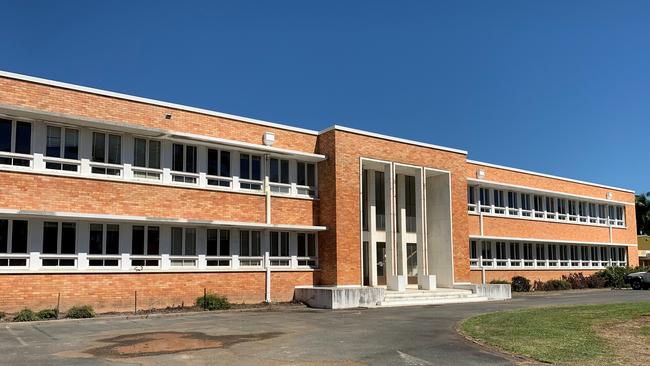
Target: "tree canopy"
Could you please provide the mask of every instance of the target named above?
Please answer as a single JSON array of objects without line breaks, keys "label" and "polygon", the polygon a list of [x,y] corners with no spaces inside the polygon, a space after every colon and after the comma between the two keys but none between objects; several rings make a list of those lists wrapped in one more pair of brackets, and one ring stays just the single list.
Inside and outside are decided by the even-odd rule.
[{"label": "tree canopy", "polygon": [[637,235],[650,235],[650,192],[646,192],[638,195],[636,195],[635,205],[636,209]]}]

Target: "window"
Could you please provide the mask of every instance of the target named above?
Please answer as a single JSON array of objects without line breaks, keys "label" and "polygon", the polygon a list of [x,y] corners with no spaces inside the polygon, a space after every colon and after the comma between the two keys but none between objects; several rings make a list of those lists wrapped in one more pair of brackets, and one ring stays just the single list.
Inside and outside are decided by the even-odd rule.
[{"label": "window", "polygon": [[559,252],[561,264],[559,265],[564,266],[568,266],[568,262],[567,262],[569,258],[568,255],[568,249],[567,245],[560,245],[559,248]]},{"label": "window", "polygon": [[262,260],[258,258],[245,258],[248,257],[261,257],[261,231],[254,231],[240,230],[240,266],[262,266]]},{"label": "window", "polygon": [[571,246],[570,247],[570,252],[571,266],[578,266],[580,265],[579,258],[578,246],[573,245]]},{"label": "window", "polygon": [[586,222],[588,213],[587,212],[587,203],[585,202],[579,202],[579,207],[578,205],[579,210],[580,222]]},{"label": "window", "polygon": [[197,172],[197,148],[194,146],[179,144],[173,144],[172,167],[172,171],[179,172],[191,173],[191,175],[177,174],[172,174],[172,181],[177,182],[192,184],[197,184],[197,177],[193,175]]},{"label": "window", "polygon": [[[171,227],[171,256],[196,256],[196,228],[189,228]],[[171,266],[181,266],[179,267],[188,266],[192,267],[196,265],[196,259],[188,259],[176,258],[171,260]]]},{"label": "window", "polygon": [[[474,205],[476,204],[475,187],[469,186],[468,185],[467,195],[468,205]],[[470,206],[470,211],[473,211],[473,207]]]},{"label": "window", "polygon": [[518,207],[518,194],[515,192],[509,191],[508,194],[508,207],[511,208],[517,209]]},{"label": "window", "polygon": [[534,265],[533,252],[533,245],[530,243],[524,243],[523,246],[523,250],[524,266],[531,267]]},{"label": "window", "polygon": [[499,207],[505,207],[504,196],[504,192],[501,190],[493,190],[494,200],[494,206]]},{"label": "window", "polygon": [[[261,157],[257,155],[244,154],[240,154],[240,188],[244,189],[255,190],[261,190],[263,186],[259,183],[261,180]],[[241,179],[245,180],[247,181],[241,181]]]},{"label": "window", "polygon": [[567,201],[566,199],[558,198],[557,201],[557,205],[558,219],[566,220],[567,208]]},{"label": "window", "polygon": [[[72,223],[44,222],[43,234],[42,251],[43,254],[76,254],[76,224]],[[49,258],[45,257],[42,261],[42,266],[75,266],[75,259],[69,258]]]},{"label": "window", "polygon": [[253,231],[242,230],[240,233],[240,256],[244,257],[253,256],[261,256],[261,246],[260,244],[261,232],[257,231]]},{"label": "window", "polygon": [[479,188],[479,198],[481,205],[487,206],[491,206],[490,201],[489,189],[485,188]]},{"label": "window", "polygon": [[505,242],[497,242],[495,243],[496,251],[497,266],[507,266],[508,262],[507,260],[508,256],[506,250],[507,247]]},{"label": "window", "polygon": [[415,176],[405,176],[405,194],[406,228],[406,232],[415,233],[417,228],[416,213],[416,193]]},{"label": "window", "polygon": [[556,212],[555,202],[555,198],[553,197],[546,197],[546,206],[547,218],[554,219],[556,218],[555,212]]},{"label": "window", "polygon": [[269,164],[270,169],[269,174],[269,180],[272,182],[288,184],[289,182],[289,161],[281,159],[271,158]]},{"label": "window", "polygon": [[[28,225],[28,221],[24,220],[0,220],[0,253],[27,253]],[[27,258],[2,258],[0,261],[0,267],[4,267],[8,266],[15,267],[27,266]]]},{"label": "window", "polygon": [[152,171],[144,169],[137,169],[140,168],[146,168],[159,170],[161,167],[160,161],[161,151],[161,141],[149,140],[141,138],[134,138],[133,177],[139,179],[144,179],[161,180],[161,173],[157,171]]},{"label": "window", "polygon": [[[208,149],[208,176],[217,177],[231,177],[230,160],[230,152],[216,149]],[[220,179],[208,177],[207,184],[214,186],[231,187],[231,180],[227,179]]]},{"label": "window", "polygon": [[369,209],[368,200],[368,171],[363,169],[362,178],[362,183],[361,181],[362,189],[362,231],[368,231],[368,213]]},{"label": "window", "polygon": [[[298,266],[308,266],[313,268],[317,266],[317,262],[315,258],[317,257],[316,235],[312,233],[297,233],[298,258]],[[304,258],[309,256],[309,259]]]},{"label": "window", "polygon": [[469,255],[471,260],[473,260],[475,261],[470,261],[471,266],[472,265],[476,265],[479,263],[476,261],[475,260],[479,258],[478,255],[478,253],[477,242],[473,240],[471,242],[470,240]]},{"label": "window", "polygon": [[597,213],[596,204],[594,203],[590,203],[588,204],[589,212],[589,218],[590,216],[589,222],[592,223],[596,223],[597,221]]},{"label": "window", "polygon": [[3,155],[2,152],[21,154],[31,154],[31,123],[19,121],[14,121],[6,119],[0,119],[0,165],[6,165],[23,166],[30,167],[30,159],[28,159]]},{"label": "window", "polygon": [[543,197],[544,196],[534,195],[533,199],[533,203],[534,205],[533,209],[535,212],[535,217],[540,218],[544,218]]},{"label": "window", "polygon": [[[92,155],[92,162],[114,164],[118,165],[121,164],[121,137],[122,136],[97,132],[93,132]],[[95,174],[113,175],[117,176],[121,175],[121,169],[101,166],[92,166],[91,172]]]},{"label": "window", "polygon": [[[137,256],[159,256],[159,247],[160,229],[156,226],[132,226],[132,255]],[[132,266],[151,266],[155,267],[159,266],[159,259],[141,258],[143,259],[137,258],[131,261]]]},{"label": "window", "polygon": [[510,245],[510,258],[517,261],[517,263],[513,263],[513,265],[520,265],[518,261],[521,259],[520,254],[520,246],[518,242],[511,242]]},{"label": "window", "polygon": [[[45,157],[64,158],[74,160],[79,160],[78,150],[79,140],[79,130],[55,126],[47,126],[46,151]],[[56,161],[47,161],[47,158],[44,166],[48,169],[70,171],[78,172],[79,164],[63,163]]]},{"label": "window", "polygon": [[615,215],[616,221],[616,225],[620,226],[624,226],[624,207],[620,206],[616,206],[616,217]]},{"label": "window", "polygon": [[[270,257],[289,257],[289,232],[270,232]],[[278,266],[288,266],[290,263],[289,259],[271,259],[271,265]]]},{"label": "window", "polygon": [[[297,185],[302,187],[297,187],[297,194],[303,195],[316,196],[316,191],[312,188],[316,187],[316,181],[315,164],[310,163],[298,162],[297,165]],[[303,188],[308,187],[310,188]]]},{"label": "window", "polygon": [[119,254],[119,225],[115,224],[90,224],[89,249],[89,253],[90,257],[89,262],[89,266],[118,266],[119,262],[118,259],[112,259],[92,258],[93,255],[115,255]]},{"label": "window", "polygon": [[207,256],[230,256],[230,231],[227,229],[207,229]]},{"label": "window", "polygon": [[537,266],[545,266],[546,264],[546,259],[545,244],[537,244],[535,245],[536,251],[536,258]]},{"label": "window", "polygon": [[386,226],[385,203],[385,197],[384,174],[383,172],[375,171],[375,190],[376,220],[376,230],[385,230]]},{"label": "window", "polygon": [[598,207],[598,223],[602,224],[606,224],[607,222],[607,206],[603,204],[599,204]]},{"label": "window", "polygon": [[571,221],[575,221],[577,220],[578,212],[578,206],[577,202],[573,200],[569,200],[568,202],[568,206],[569,220]]},{"label": "window", "polygon": [[525,216],[529,216],[532,214],[529,212],[531,209],[530,194],[521,193],[521,201],[522,215]]},{"label": "window", "polygon": [[481,254],[483,261],[483,265],[486,266],[492,266],[492,260],[491,262],[492,256],[492,249],[491,242],[487,241],[481,243]]}]

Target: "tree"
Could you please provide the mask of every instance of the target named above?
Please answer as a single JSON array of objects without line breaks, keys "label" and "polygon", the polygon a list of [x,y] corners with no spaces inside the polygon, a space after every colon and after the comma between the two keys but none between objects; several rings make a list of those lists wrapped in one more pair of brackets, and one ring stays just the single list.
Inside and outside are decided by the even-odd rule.
[{"label": "tree", "polygon": [[637,195],[635,201],[636,210],[637,232],[638,235],[650,235],[650,192]]}]

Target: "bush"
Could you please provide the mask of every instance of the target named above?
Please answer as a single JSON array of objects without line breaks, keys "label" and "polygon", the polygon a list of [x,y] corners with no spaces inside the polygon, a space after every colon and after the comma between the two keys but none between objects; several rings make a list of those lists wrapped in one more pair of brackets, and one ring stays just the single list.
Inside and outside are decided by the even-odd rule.
[{"label": "bush", "polygon": [[6,317],[6,313],[1,311],[0,312],[0,320],[2,320]]},{"label": "bush", "polygon": [[647,267],[631,267],[627,266],[625,267],[609,267],[596,273],[595,276],[601,277],[606,282],[605,287],[619,288],[628,287],[624,282],[624,277],[630,273],[647,271],[650,269]]},{"label": "bush", "polygon": [[511,281],[512,291],[517,292],[529,292],[531,289],[531,285],[530,281],[526,278],[522,276],[514,276]]},{"label": "bush", "polygon": [[35,315],[40,319],[54,319],[58,318],[58,310],[56,309],[44,309],[40,311]]},{"label": "bush", "polygon": [[589,285],[588,278],[586,277],[581,273],[572,273],[567,276],[563,274],[562,279],[563,280],[567,281],[570,285],[572,289],[584,289],[589,287]]},{"label": "bush", "polygon": [[220,310],[229,309],[231,306],[228,300],[225,296],[221,296],[211,293],[206,294],[208,295],[197,297],[196,302],[196,306],[200,307],[207,310]]},{"label": "bush", "polygon": [[95,317],[95,313],[93,308],[89,305],[84,305],[82,306],[74,306],[68,310],[67,314],[66,315],[67,318],[91,318]]},{"label": "bush", "polygon": [[491,279],[490,284],[510,284],[510,282],[506,280],[500,279],[494,279],[496,280],[492,280]]},{"label": "bush", "polygon": [[588,277],[587,277],[588,283],[588,287],[591,288],[603,288],[607,287],[607,279],[597,273],[596,273]]},{"label": "bush", "polygon": [[26,308],[22,310],[15,316],[14,315],[13,321],[20,322],[32,321],[36,321],[40,319],[39,318],[32,310]]},{"label": "bush", "polygon": [[553,279],[555,280],[550,280],[545,282],[541,282],[541,289],[544,291],[554,291],[567,290],[571,289],[571,285],[567,280],[561,279]]}]

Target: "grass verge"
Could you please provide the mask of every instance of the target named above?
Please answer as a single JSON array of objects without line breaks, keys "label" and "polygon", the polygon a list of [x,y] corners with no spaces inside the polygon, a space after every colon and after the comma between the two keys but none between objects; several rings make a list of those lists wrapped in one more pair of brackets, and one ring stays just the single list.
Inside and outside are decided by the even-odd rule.
[{"label": "grass verge", "polygon": [[[619,347],[613,347],[612,337],[617,337],[616,333],[602,331],[613,324],[629,323],[650,317],[650,302],[632,303],[540,308],[485,314],[467,319],[461,323],[460,328],[462,332],[479,342],[492,346],[510,353],[521,355],[541,361],[556,364],[606,364],[616,360],[620,351]],[[639,337],[645,337],[641,333],[650,331],[641,327],[636,327],[634,332]]]}]

